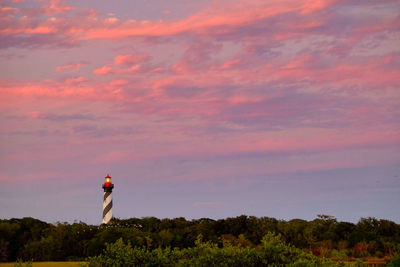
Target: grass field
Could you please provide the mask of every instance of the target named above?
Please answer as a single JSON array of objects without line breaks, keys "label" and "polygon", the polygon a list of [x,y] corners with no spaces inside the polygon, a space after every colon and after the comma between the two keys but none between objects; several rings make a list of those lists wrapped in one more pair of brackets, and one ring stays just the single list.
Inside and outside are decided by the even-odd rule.
[{"label": "grass field", "polygon": [[[74,267],[78,267],[80,263],[81,264],[83,264],[85,262],[33,262],[32,266],[35,267]],[[14,263],[0,263],[0,267],[14,267]]]}]

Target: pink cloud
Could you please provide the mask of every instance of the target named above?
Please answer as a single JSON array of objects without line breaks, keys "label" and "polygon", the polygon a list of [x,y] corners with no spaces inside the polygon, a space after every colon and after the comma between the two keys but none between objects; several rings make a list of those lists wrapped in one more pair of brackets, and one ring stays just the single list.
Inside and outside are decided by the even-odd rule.
[{"label": "pink cloud", "polygon": [[[332,16],[324,16],[323,12],[333,6],[340,7],[346,3],[342,0],[318,1],[303,0],[299,1],[290,0],[286,1],[242,1],[231,3],[228,8],[224,2],[212,2],[205,8],[182,19],[171,21],[140,21],[130,20],[120,21],[113,17],[102,15],[96,10],[80,10],[76,13],[73,8],[58,0],[53,0],[44,3],[41,9],[46,10],[49,19],[43,20],[39,13],[29,17],[28,21],[21,16],[8,18],[6,23],[0,29],[0,34],[11,35],[39,35],[34,41],[43,45],[52,42],[58,45],[75,45],[83,40],[100,39],[107,39],[111,40],[135,37],[144,38],[148,41],[155,36],[175,36],[187,34],[193,34],[205,39],[214,38],[227,38],[247,40],[251,40],[257,32],[257,28],[261,28],[267,24],[275,25],[264,32],[265,36],[273,35],[276,41],[282,41],[301,38],[308,32],[319,32],[325,36],[324,29],[340,22],[336,21],[331,22]],[[389,28],[396,32],[396,22],[391,17],[378,23],[365,23],[364,29],[355,28],[344,33],[349,36],[349,43],[353,39],[358,42],[370,33],[370,29],[374,28],[373,33]],[[125,54],[115,58],[115,64],[133,64],[146,58],[140,59],[141,55]],[[278,16],[287,16],[284,14],[292,14],[290,19],[285,19],[278,25],[274,19]],[[63,16],[49,17],[53,14],[71,14],[70,19]],[[178,64],[176,69],[184,69],[185,67]],[[47,42],[39,41],[45,38]],[[12,42],[18,44],[17,40]]]},{"label": "pink cloud", "polygon": [[19,11],[19,9],[18,8],[10,7],[0,7],[0,15],[4,16],[3,17],[8,15],[18,13]]},{"label": "pink cloud", "polygon": [[[3,97],[4,101],[0,102],[2,105],[7,103],[6,99],[14,101],[19,98],[28,100],[38,98],[63,99],[67,98],[76,99],[94,99],[103,97],[97,89],[97,91],[89,85],[83,86],[80,84],[87,80],[85,77],[69,78],[64,82],[56,82],[52,81],[32,83],[34,82],[14,82],[10,83],[4,82],[0,82],[0,95]],[[102,94],[107,94],[104,90]]]},{"label": "pink cloud", "polygon": [[121,79],[117,80],[113,80],[108,84],[111,86],[121,86],[125,85],[129,83],[129,81]]},{"label": "pink cloud", "polygon": [[147,54],[135,54],[137,55],[130,54],[127,54],[123,55],[116,56],[114,60],[115,64],[120,65],[130,65],[149,60],[151,57]]},{"label": "pink cloud", "polygon": [[[161,41],[148,41],[149,47],[146,53],[137,54],[124,48],[124,53],[115,53],[113,62],[101,62],[102,67],[92,70],[97,75],[113,74],[113,80],[102,83],[88,80],[84,77],[73,77],[61,82],[23,82],[9,88],[2,88],[2,93],[5,97],[18,96],[33,98],[43,97],[76,100],[113,100],[122,109],[133,113],[172,118],[176,116],[187,116],[229,125],[238,129],[294,128],[305,127],[344,127],[355,120],[365,120],[367,110],[380,110],[375,120],[380,121],[388,112],[382,109],[373,109],[368,101],[377,101],[380,93],[390,91],[393,100],[399,95],[392,89],[398,82],[399,72],[394,65],[397,61],[397,55],[361,57],[352,55],[349,59],[325,52],[342,43],[329,40],[342,33],[335,29],[325,32],[318,27],[326,25],[327,19],[315,20],[320,17],[317,13],[341,2],[306,1],[292,2],[272,1],[267,4],[261,2],[234,4],[225,10],[222,4],[214,3],[205,9],[180,20],[174,21],[123,22],[117,21],[107,26],[99,14],[94,11],[86,19],[92,23],[78,25],[62,17],[37,25],[30,23],[16,27],[9,25],[10,29],[27,33],[32,29],[48,27],[61,35],[70,35],[74,41],[87,38],[86,33],[104,30],[106,34],[95,38],[124,38],[132,35],[170,35],[172,41],[165,38],[165,42],[176,42],[181,50],[175,52],[176,56],[160,66],[146,62],[152,58],[157,59],[158,54],[152,51],[152,45],[163,45]],[[56,71],[78,71],[81,66],[79,62],[56,67]],[[395,110],[395,105],[386,98],[379,100],[380,105],[388,105],[390,109]],[[232,41],[243,49],[235,52],[226,43]],[[282,21],[275,18],[290,13],[291,17]],[[284,140],[274,140],[270,143],[283,146]],[[287,143],[296,147],[296,142],[303,143],[303,139]],[[383,26],[371,32],[387,29]],[[186,36],[171,36],[191,32]],[[61,8],[60,12],[71,12],[67,9]],[[363,32],[367,35],[368,22]],[[36,32],[47,33],[45,28]],[[261,34],[259,29],[266,29]]]},{"label": "pink cloud", "polygon": [[20,28],[5,28],[0,30],[0,34],[12,34],[16,35],[21,34],[48,34],[57,33],[57,29],[55,27],[47,26],[37,26],[37,27],[30,28],[32,27]]},{"label": "pink cloud", "polygon": [[262,97],[256,96],[246,95],[240,94],[242,95],[235,95],[229,98],[229,102],[233,104],[248,103],[253,103],[260,102],[264,99]]},{"label": "pink cloud", "polygon": [[221,69],[230,69],[234,67],[240,63],[241,61],[241,59],[231,59],[233,60],[229,60],[225,62],[220,66],[218,67]]},{"label": "pink cloud", "polygon": [[40,118],[41,114],[40,112],[36,111],[31,111],[33,112],[29,112],[27,115],[28,118],[35,119]]},{"label": "pink cloud", "polygon": [[58,72],[64,71],[66,70],[71,72],[75,72],[75,73],[79,71],[82,66],[86,65],[86,63],[80,62],[76,63],[74,63],[63,65],[61,65],[55,68],[55,71]]},{"label": "pink cloud", "polygon": [[[122,23],[115,17],[107,17],[103,19],[93,12],[90,16],[83,18],[87,22],[78,24],[64,18],[59,18],[48,21],[40,21],[40,23],[35,23],[35,27],[29,27],[19,19],[12,18],[12,20],[18,20],[8,24],[8,28],[1,31],[2,33],[13,34],[18,34],[22,33],[31,34],[48,34],[53,33],[62,34],[76,38],[87,39],[110,39],[123,38],[131,36],[164,36],[173,35],[186,32],[193,32],[202,34],[208,32],[212,33],[216,27],[226,26],[239,27],[257,21],[288,12],[303,12],[308,13],[320,10],[334,4],[337,1],[329,1],[329,3],[320,1],[316,4],[305,1],[290,1],[290,3],[279,1],[271,1],[268,4],[256,1],[242,2],[231,4],[227,10],[225,3],[215,2],[203,10],[179,21],[169,22],[136,21],[128,20]],[[43,3],[43,10],[49,16],[71,12],[74,8],[67,5],[63,2],[59,0],[51,0]],[[216,31],[221,34],[232,30],[227,29]]]},{"label": "pink cloud", "polygon": [[141,69],[141,65],[137,64],[139,65],[135,65],[133,66],[128,69],[128,72],[133,73],[139,71]]},{"label": "pink cloud", "polygon": [[88,79],[84,77],[77,77],[75,78],[68,78],[65,82],[66,84],[71,85],[75,85],[80,84],[84,82],[88,81]]},{"label": "pink cloud", "polygon": [[106,65],[103,66],[103,67],[93,70],[93,73],[97,75],[106,75],[111,73],[112,72],[112,68],[110,66]]},{"label": "pink cloud", "polygon": [[61,0],[46,0],[42,2],[44,2],[44,6],[47,14],[50,15],[60,14],[68,12],[74,9],[74,7],[66,5],[65,1]]},{"label": "pink cloud", "polygon": [[[225,34],[230,32],[236,28],[269,18],[282,14],[293,12],[303,15],[306,15],[326,9],[340,2],[339,0],[323,1],[314,1],[305,0],[301,1],[269,1],[268,3],[257,1],[252,1],[231,3],[228,8],[225,2],[214,2],[206,8],[179,21],[171,22],[133,21],[133,20],[120,23],[112,28],[93,28],[86,32],[82,39],[101,39],[105,38],[116,39],[134,36],[164,36],[175,35],[187,32],[191,32],[201,34]],[[224,26],[229,26],[230,28]]]},{"label": "pink cloud", "polygon": [[179,73],[187,73],[198,70],[203,69],[207,69],[216,63],[213,62],[215,61],[214,56],[223,49],[222,45],[211,42],[199,41],[189,44],[187,48],[179,60],[173,66],[173,70]]},{"label": "pink cloud", "polygon": [[301,10],[301,14],[307,14],[322,10],[326,9],[327,8],[340,1],[336,0],[305,0],[307,1],[302,1],[300,8]]}]

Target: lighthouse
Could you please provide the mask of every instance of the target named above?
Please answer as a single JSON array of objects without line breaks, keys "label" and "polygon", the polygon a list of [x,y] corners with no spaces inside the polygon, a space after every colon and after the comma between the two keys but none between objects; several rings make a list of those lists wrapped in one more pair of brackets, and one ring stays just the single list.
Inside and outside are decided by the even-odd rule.
[{"label": "lighthouse", "polygon": [[105,182],[102,187],[104,190],[103,210],[103,216],[102,223],[104,224],[108,224],[110,221],[113,215],[112,208],[112,190],[114,187],[114,186],[111,182],[111,178],[108,173],[107,176],[105,178]]}]

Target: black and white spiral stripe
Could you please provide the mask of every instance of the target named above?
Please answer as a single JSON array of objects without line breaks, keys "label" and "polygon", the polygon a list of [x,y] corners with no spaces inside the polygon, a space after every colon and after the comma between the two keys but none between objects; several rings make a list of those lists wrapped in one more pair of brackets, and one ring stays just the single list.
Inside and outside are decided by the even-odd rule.
[{"label": "black and white spiral stripe", "polygon": [[103,210],[103,218],[102,223],[106,224],[109,223],[112,217],[112,194],[113,193],[105,191],[107,192],[104,192]]}]

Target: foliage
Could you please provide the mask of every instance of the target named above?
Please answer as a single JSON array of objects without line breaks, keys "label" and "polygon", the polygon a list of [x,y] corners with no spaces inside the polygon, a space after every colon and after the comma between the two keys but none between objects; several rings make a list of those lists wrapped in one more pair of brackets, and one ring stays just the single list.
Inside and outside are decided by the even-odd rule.
[{"label": "foliage", "polygon": [[[184,218],[166,219],[160,219],[152,217],[134,218],[123,220],[113,218],[110,225],[91,226],[81,222],[72,224],[64,223],[49,224],[45,222],[31,218],[0,220],[0,262],[23,260],[50,261],[81,260],[101,254],[106,248],[107,243],[112,244],[122,238],[123,244],[130,244],[132,249],[144,250],[152,252],[151,256],[156,262],[162,251],[169,249],[171,254],[176,255],[180,253],[198,253],[202,257],[200,252],[208,250],[198,243],[197,238],[201,234],[203,244],[212,244],[224,250],[217,250],[222,258],[231,253],[253,257],[248,251],[256,250],[259,255],[263,255],[264,259],[276,254],[276,250],[286,248],[274,238],[277,238],[286,244],[292,244],[292,248],[284,251],[283,255],[293,255],[294,247],[303,252],[311,253],[321,258],[332,258],[336,260],[348,260],[367,257],[392,258],[400,251],[400,225],[388,220],[380,220],[373,218],[361,218],[358,223],[340,222],[331,216],[319,215],[316,219],[309,221],[298,219],[287,221],[266,217],[258,217],[241,215],[237,217],[216,220],[205,218],[194,220],[188,220]],[[269,260],[285,264],[282,259],[273,258]],[[276,233],[273,239],[268,233]],[[268,248],[267,244],[275,244]],[[266,238],[270,238],[266,244]]]},{"label": "foliage", "polygon": [[394,258],[392,259],[388,265],[388,267],[400,267],[400,254],[398,255]]},{"label": "foliage", "polygon": [[152,250],[144,248],[133,248],[129,243],[125,244],[121,238],[112,244],[108,244],[103,254],[95,257],[89,257],[87,267],[110,266],[181,266],[231,266],[235,267],[246,266],[294,266],[298,267],[305,266],[354,266],[350,264],[337,263],[308,254],[301,250],[287,244],[283,241],[280,235],[269,233],[262,239],[262,243],[258,248],[239,247],[226,243],[221,247],[209,241],[204,243],[200,234],[196,242],[194,247],[181,249],[159,248]]},{"label": "foliage", "polygon": [[32,267],[32,261],[23,262],[21,259],[19,259],[14,263],[14,267]]}]

